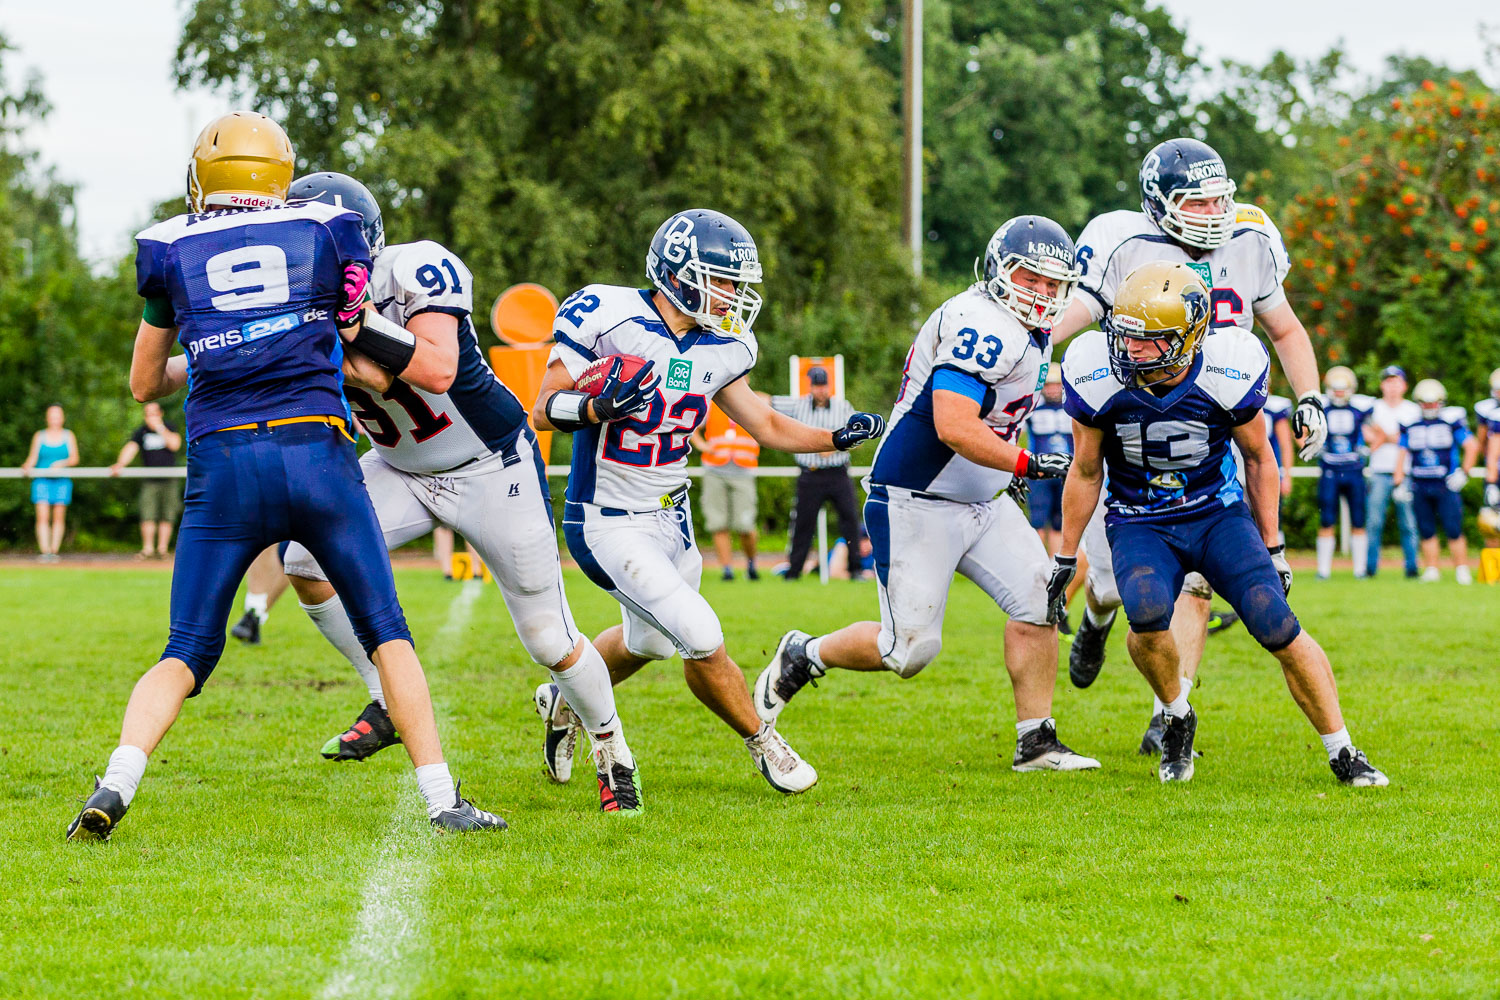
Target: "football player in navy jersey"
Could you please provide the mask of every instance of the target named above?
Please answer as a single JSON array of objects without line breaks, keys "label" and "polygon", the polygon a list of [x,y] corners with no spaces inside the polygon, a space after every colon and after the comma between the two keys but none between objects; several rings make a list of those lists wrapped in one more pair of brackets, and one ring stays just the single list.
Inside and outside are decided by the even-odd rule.
[{"label": "football player in navy jersey", "polygon": [[[1285,599],[1293,578],[1278,537],[1278,473],[1261,416],[1269,379],[1269,358],[1263,345],[1248,331],[1228,327],[1208,337],[1211,296],[1196,272],[1180,262],[1155,261],[1141,265],[1122,279],[1103,330],[1082,335],[1070,345],[1064,360],[1066,406],[1075,423],[1075,457],[1064,488],[1064,542],[1047,589],[1055,608],[1076,569],[1076,549],[1105,489],[1107,536],[1128,624],[1127,649],[1164,707],[1160,781],[1187,781],[1193,776],[1196,716],[1190,704],[1170,623],[1185,574],[1197,571],[1239,612],[1249,633],[1279,660],[1293,697],[1321,735],[1335,777],[1353,786],[1384,785],[1388,781],[1353,745],[1343,721],[1331,666],[1323,650],[1302,628]],[[1241,487],[1229,441],[1234,440],[1243,455],[1247,485]]]},{"label": "football player in navy jersey", "polygon": [[[445,830],[504,829],[504,821],[461,798],[443,757],[426,682],[407,627],[348,430],[349,413],[342,395],[345,375],[382,388],[391,384],[385,371],[410,358],[410,345],[367,324],[371,254],[357,213],[321,203],[286,205],[295,156],[281,127],[263,115],[236,111],[210,122],[195,142],[188,175],[190,213],[151,227],[138,235],[137,284],[146,302],[134,349],[129,382],[137,401],[160,398],[187,384],[188,480],[172,585],[170,634],[162,659],[138,680],[127,707],[120,740],[104,775],[67,831],[69,839],[108,839],[131,803],[148,759],[188,698],[198,694],[222,655],[226,624],[238,583],[257,554],[272,542],[294,539],[318,556],[347,602],[354,633],[379,669],[393,719],[403,734],[433,826]],[[169,358],[174,340],[187,355]]]},{"label": "football player in navy jersey", "polygon": [[1500,509],[1500,369],[1496,369],[1489,377],[1489,396],[1475,404],[1474,409],[1478,424],[1477,436],[1479,444],[1479,453],[1483,458],[1485,469],[1485,479],[1484,506]]},{"label": "football player in navy jersey", "polygon": [[1318,492],[1320,523],[1317,539],[1317,577],[1325,580],[1331,576],[1332,560],[1341,499],[1347,503],[1350,517],[1352,557],[1355,577],[1361,578],[1366,574],[1368,558],[1365,526],[1367,503],[1364,470],[1365,425],[1375,400],[1357,393],[1357,378],[1352,370],[1344,366],[1335,366],[1326,371],[1324,405],[1329,437],[1319,458],[1320,470]]},{"label": "football player in navy jersey", "polygon": [[1440,581],[1438,529],[1440,525],[1454,561],[1456,583],[1470,585],[1473,579],[1467,560],[1467,541],[1463,529],[1463,507],[1460,495],[1478,458],[1478,443],[1467,427],[1467,414],[1463,407],[1447,405],[1447,391],[1440,381],[1430,378],[1419,381],[1413,391],[1413,398],[1420,408],[1420,417],[1402,422],[1399,442],[1401,446],[1393,476],[1393,495],[1411,500],[1417,524],[1424,567],[1421,578],[1425,582]]},{"label": "football player in navy jersey", "polygon": [[[1041,400],[1030,413],[1025,423],[1028,447],[1035,452],[1044,453],[1073,454],[1071,419],[1063,406],[1062,374],[1060,365],[1050,365],[1047,370]],[[1027,499],[1028,515],[1031,526],[1038,531],[1049,555],[1054,555],[1061,540],[1061,480],[1038,480],[1029,484]]]}]

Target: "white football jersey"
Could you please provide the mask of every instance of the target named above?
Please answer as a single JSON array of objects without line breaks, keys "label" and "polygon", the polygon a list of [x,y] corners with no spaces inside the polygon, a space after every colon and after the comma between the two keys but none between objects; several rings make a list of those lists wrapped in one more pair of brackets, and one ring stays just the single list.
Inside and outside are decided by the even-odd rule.
[{"label": "white football jersey", "polygon": [[459,355],[455,378],[447,393],[429,393],[397,378],[384,394],[346,385],[343,390],[353,412],[383,459],[399,470],[423,475],[443,472],[495,453],[515,454],[517,437],[527,428],[526,412],[514,394],[498,379],[482,354],[472,323],[473,278],[459,257],[434,241],[388,245],[376,258],[371,278],[371,296],[382,317],[403,327],[421,312],[441,312],[457,318]]},{"label": "white football jersey", "polygon": [[1130,272],[1145,263],[1161,260],[1185,263],[1198,273],[1210,290],[1213,328],[1236,326],[1252,331],[1255,317],[1287,301],[1282,285],[1290,267],[1280,232],[1260,208],[1240,205],[1233,237],[1223,246],[1206,252],[1196,259],[1185,248],[1166,235],[1143,211],[1113,211],[1096,217],[1086,226],[1078,240],[1077,260],[1084,272],[1077,297],[1085,304],[1096,322],[1112,307],[1117,287]]},{"label": "white football jersey", "polygon": [[563,301],[554,322],[554,345],[549,361],[560,360],[575,379],[595,360],[610,355],[629,354],[654,362],[652,373],[662,380],[648,408],[632,416],[600,425],[590,425],[574,433],[572,465],[566,495],[569,501],[638,512],[662,508],[662,498],[685,484],[690,434],[706,420],[711,399],[720,389],[747,374],[757,361],[757,345],[752,332],[732,337],[700,327],[675,338],[653,302],[651,290],[592,283]]},{"label": "white football jersey", "polygon": [[957,392],[979,402],[981,419],[1003,440],[1015,444],[1044,383],[1051,354],[1050,330],[1029,331],[977,284],[942,304],[922,326],[908,355],[900,392],[873,465],[870,483],[897,487],[945,499],[968,503],[988,501],[1011,484],[1012,473],[981,466],[961,457],[939,439],[934,424],[932,396],[935,388]]},{"label": "white football jersey", "polygon": [[1480,427],[1486,428],[1491,433],[1497,433],[1500,429],[1500,401],[1493,397],[1487,397],[1475,403],[1473,409]]}]

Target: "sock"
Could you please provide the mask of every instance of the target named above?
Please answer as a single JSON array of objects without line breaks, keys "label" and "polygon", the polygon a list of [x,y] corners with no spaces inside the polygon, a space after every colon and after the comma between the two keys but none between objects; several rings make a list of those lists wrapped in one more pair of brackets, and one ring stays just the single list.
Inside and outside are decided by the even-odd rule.
[{"label": "sock", "polygon": [[129,805],[136,791],[147,764],[147,755],[142,749],[129,745],[120,745],[110,756],[106,771],[99,784],[119,793],[125,805]]},{"label": "sock", "polygon": [[1181,686],[1179,694],[1172,702],[1163,704],[1163,716],[1174,718],[1182,718],[1187,714],[1190,708],[1188,701],[1188,696],[1190,685],[1184,682]]},{"label": "sock", "polygon": [[420,791],[426,802],[430,819],[440,813],[453,807],[457,797],[454,783],[447,764],[442,762],[420,766],[415,769]]},{"label": "sock", "polygon": [[1336,759],[1342,749],[1354,746],[1346,726],[1335,732],[1320,736],[1330,760]]},{"label": "sock", "polygon": [[[1153,715],[1162,715],[1166,714],[1167,706],[1159,697],[1153,694]],[[1185,699],[1191,690],[1194,682],[1190,679],[1184,677],[1179,679],[1181,687],[1180,698]]]},{"label": "sock", "polygon": [[1117,609],[1112,609],[1106,614],[1101,615],[1096,613],[1091,606],[1086,603],[1085,608],[1086,617],[1090,624],[1096,627],[1103,627],[1110,624],[1114,619]]},{"label": "sock", "polygon": [[821,644],[825,637],[819,636],[808,641],[805,647],[805,652],[812,668],[810,672],[814,677],[821,677],[825,675],[828,668],[821,658],[820,654]]},{"label": "sock", "polygon": [[378,670],[368,656],[355,634],[351,623],[339,597],[335,595],[327,601],[315,606],[301,605],[321,633],[354,667],[368,688],[371,699],[382,707],[386,707]]},{"label": "sock", "polygon": [[264,624],[268,618],[268,593],[247,593],[244,607],[246,612],[253,612],[256,616],[260,623]]},{"label": "sock", "polygon": [[1321,577],[1325,577],[1331,574],[1332,559],[1335,545],[1335,537],[1319,535],[1316,540],[1317,574]]},{"label": "sock", "polygon": [[615,702],[607,665],[595,647],[585,639],[582,655],[572,666],[564,670],[553,669],[549,673],[567,702],[592,737],[619,727]]},{"label": "sock", "polygon": [[1367,575],[1368,563],[1368,537],[1364,532],[1352,534],[1351,545],[1355,578],[1362,578]]},{"label": "sock", "polygon": [[1016,724],[1017,735],[1019,739],[1049,723],[1055,724],[1054,720],[1049,717],[1036,718],[1018,721]]}]

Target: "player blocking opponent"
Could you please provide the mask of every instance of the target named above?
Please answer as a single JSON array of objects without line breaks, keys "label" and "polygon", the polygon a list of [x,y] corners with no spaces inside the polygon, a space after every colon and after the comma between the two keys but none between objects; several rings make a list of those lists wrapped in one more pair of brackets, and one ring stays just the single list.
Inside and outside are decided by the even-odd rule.
[{"label": "player blocking opponent", "polygon": [[[239,581],[257,554],[269,544],[291,538],[318,555],[349,604],[353,633],[377,667],[396,723],[402,731],[433,826],[446,830],[504,829],[505,821],[462,800],[443,757],[426,682],[401,607],[348,429],[348,413],[340,389],[345,375],[380,385],[389,378],[370,362],[389,350],[384,332],[365,323],[371,255],[357,213],[323,204],[285,204],[295,156],[282,128],[263,115],[236,111],[212,121],[199,135],[190,160],[188,202],[192,212],[153,226],[138,235],[137,285],[146,302],[134,347],[130,377],[133,395],[142,402],[168,395],[191,380],[185,411],[190,445],[186,497],[172,582],[170,635],[161,660],[137,681],[126,709],[120,741],[93,793],[67,829],[69,839],[108,839],[131,803],[150,754],[174,722],[185,699],[198,695],[222,654],[227,620]],[[169,357],[174,338],[187,350],[181,360]]]},{"label": "player blocking opponent", "polygon": [[[373,445],[360,462],[387,548],[395,549],[443,524],[468,538],[492,572],[521,641],[530,656],[553,674],[551,687],[565,692],[593,745],[602,808],[607,813],[638,814],[643,808],[637,765],[623,737],[605,663],[575,625],[563,588],[550,496],[542,459],[522,405],[485,362],[472,324],[473,277],[458,256],[432,240],[386,246],[380,206],[364,185],[343,173],[317,173],[295,181],[290,198],[339,205],[360,212],[375,260],[370,285],[376,310],[368,319],[401,345],[382,365],[396,377],[383,393],[348,386],[344,392]],[[324,758],[357,761],[401,740],[388,715],[378,673],[357,639],[334,587],[306,547],[293,543],[284,562],[305,611],[328,640],[350,661],[367,684],[371,700],[352,726],[323,747]],[[571,777],[571,756],[566,770],[548,772],[555,781]]]},{"label": "player blocking opponent", "polygon": [[[1127,650],[1165,708],[1159,778],[1161,782],[1191,780],[1197,717],[1190,704],[1170,623],[1185,574],[1196,571],[1239,612],[1249,633],[1280,661],[1292,696],[1322,737],[1332,771],[1341,782],[1355,786],[1386,785],[1387,780],[1352,743],[1342,717],[1331,666],[1321,647],[1304,631],[1285,599],[1293,578],[1278,537],[1278,472],[1260,413],[1269,381],[1269,357],[1263,345],[1247,331],[1230,328],[1208,336],[1212,306],[1208,286],[1186,264],[1158,261],[1141,265],[1120,282],[1104,330],[1083,334],[1068,349],[1064,361],[1066,405],[1075,423],[1075,458],[1064,488],[1064,540],[1048,585],[1048,600],[1059,604],[1075,570],[1078,546],[1104,491],[1108,542],[1129,626]],[[1247,486],[1239,486],[1230,440],[1241,450]]]},{"label": "player blocking opponent", "polygon": [[[710,399],[763,447],[802,453],[849,449],[881,435],[885,420],[876,414],[856,413],[837,431],[815,429],[776,412],[750,389],[746,376],[758,357],[753,325],[762,300],[751,286],[762,278],[754,239],[738,222],[716,211],[696,209],[677,213],[659,227],[647,251],[646,270],[655,291],[599,284],[588,285],[563,301],[555,321],[553,351],[532,416],[538,426],[573,433],[573,457],[566,495],[564,534],[569,550],[587,576],[621,604],[623,622],[595,638],[616,685],[651,661],[681,653],[689,689],[742,737],[756,767],[773,787],[784,793],[803,792],[817,781],[816,773],[756,711],[742,673],[727,653],[719,619],[698,591],[703,561],[694,540],[685,471],[691,433],[706,419]],[[538,696],[538,711],[546,718],[548,747],[567,748],[555,735],[573,725],[566,699],[546,699]],[[596,395],[575,389],[581,375],[598,365],[591,378],[603,378]],[[621,354],[645,360],[640,370],[628,374]]]},{"label": "player blocking opponent", "polygon": [[798,691],[833,667],[861,671],[890,670],[905,679],[914,676],[940,653],[946,602],[955,572],[972,579],[1009,617],[1004,634],[1004,661],[1013,686],[1018,721],[1015,771],[1092,769],[1100,764],[1060,743],[1051,711],[1059,649],[1047,599],[1049,553],[1008,491],[1016,479],[1055,480],[1067,474],[1069,454],[1032,452],[1015,444],[1046,378],[1052,349],[1049,323],[1065,309],[1078,277],[1073,242],[1056,222],[1037,216],[1020,216],[1003,224],[986,247],[983,278],[935,310],[918,334],[907,359],[901,390],[870,476],[865,519],[874,548],[882,620],[859,622],[818,638],[797,630],[786,633],[755,686],[756,707],[762,718],[773,722]]}]

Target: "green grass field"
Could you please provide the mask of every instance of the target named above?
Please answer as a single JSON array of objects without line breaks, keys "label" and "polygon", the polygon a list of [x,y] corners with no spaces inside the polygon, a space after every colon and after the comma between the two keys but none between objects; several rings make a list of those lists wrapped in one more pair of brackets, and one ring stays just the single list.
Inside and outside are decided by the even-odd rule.
[{"label": "green grass field", "polygon": [[[1203,756],[1192,784],[1164,789],[1134,748],[1149,713],[1149,692],[1125,660],[1118,628],[1100,682],[1080,693],[1061,674],[1056,711],[1064,740],[1104,761],[1093,774],[1011,773],[1014,719],[1000,652],[1001,618],[967,582],[955,585],[943,655],[917,679],[836,674],[788,708],[780,728],[822,775],[813,792],[787,800],[756,775],[740,742],[691,698],[674,663],[651,668],[620,689],[620,708],[642,767],[648,814],[633,822],[599,816],[589,769],[560,789],[543,778],[530,693],[543,674],[525,660],[493,587],[467,592],[425,570],[402,570],[397,580],[431,680],[449,759],[468,794],[512,823],[505,835],[441,839],[430,835],[405,755],[395,748],[360,766],[324,763],[316,750],[364,705],[364,691],[288,598],[274,613],[262,648],[230,647],[214,679],[159,748],[128,816],[109,844],[66,844],[62,830],[115,743],[128,690],[164,643],[168,576],[163,572],[66,569],[0,571],[7,634],[0,697],[7,718],[0,740],[0,997],[372,997],[1495,996],[1500,990],[1500,801],[1496,777],[1500,588],[1300,577],[1293,604],[1333,656],[1354,738],[1393,779],[1389,789],[1352,791],[1335,784],[1315,735],[1291,703],[1275,665],[1240,629],[1212,640],[1196,703]],[[784,627],[825,630],[876,611],[871,584],[705,584],[723,616],[732,653],[753,677]],[[576,617],[591,632],[617,620],[614,605],[576,573],[568,575]]]}]

